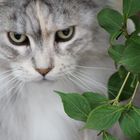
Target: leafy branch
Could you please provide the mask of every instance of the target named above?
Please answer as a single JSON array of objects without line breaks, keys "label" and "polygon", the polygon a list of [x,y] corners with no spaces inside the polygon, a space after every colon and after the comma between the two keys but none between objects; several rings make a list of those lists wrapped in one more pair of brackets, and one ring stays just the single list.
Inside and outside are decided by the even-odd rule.
[{"label": "leafy branch", "polygon": [[[108,98],[104,96],[99,93],[89,92],[81,94],[77,93],[67,93],[57,92],[61,98],[64,106],[64,109],[68,116],[76,120],[85,122],[85,126],[84,128],[88,129],[99,130],[99,135],[103,135],[103,140],[118,140],[109,133],[108,129],[112,128],[113,125],[118,122],[125,136],[129,137],[132,140],[140,140],[140,107],[135,106],[133,101],[137,93],[140,83],[140,34],[139,36],[140,30],[140,18],[136,15],[140,10],[140,4],[139,0],[123,0],[123,6],[122,13],[110,8],[105,8],[101,10],[98,14],[97,18],[100,26],[106,30],[110,35],[110,41],[109,39],[110,47],[108,50],[109,55],[114,61],[116,68],[116,72],[109,78],[108,83]],[[130,33],[128,31],[127,23],[128,19],[132,19],[135,25],[136,29],[134,32]],[[121,44],[118,40],[122,36],[123,40]],[[125,100],[125,103],[120,103]]]}]

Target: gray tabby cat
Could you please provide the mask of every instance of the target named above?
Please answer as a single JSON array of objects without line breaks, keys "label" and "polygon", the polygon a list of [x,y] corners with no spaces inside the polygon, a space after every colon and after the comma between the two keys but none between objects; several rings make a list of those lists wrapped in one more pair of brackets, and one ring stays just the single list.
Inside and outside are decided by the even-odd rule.
[{"label": "gray tabby cat", "polygon": [[[106,2],[106,0],[0,0],[0,85],[0,140],[95,140],[99,139],[96,132],[80,131],[80,129],[85,125],[80,122],[70,119],[64,112],[60,98],[53,92],[56,90],[68,92],[101,91],[106,91],[106,87],[102,83],[107,80],[109,74],[114,71],[107,68],[107,67],[112,65],[106,54],[107,44],[108,46],[106,35],[99,29],[96,19],[96,15],[99,10]],[[100,68],[105,66],[106,68]]]}]

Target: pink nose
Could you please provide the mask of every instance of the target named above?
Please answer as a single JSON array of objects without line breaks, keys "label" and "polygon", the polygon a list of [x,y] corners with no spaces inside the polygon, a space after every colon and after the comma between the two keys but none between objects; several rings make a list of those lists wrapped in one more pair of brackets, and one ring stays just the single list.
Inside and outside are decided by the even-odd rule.
[{"label": "pink nose", "polygon": [[43,76],[44,76],[49,73],[52,69],[53,68],[36,68],[37,73],[38,72]]}]

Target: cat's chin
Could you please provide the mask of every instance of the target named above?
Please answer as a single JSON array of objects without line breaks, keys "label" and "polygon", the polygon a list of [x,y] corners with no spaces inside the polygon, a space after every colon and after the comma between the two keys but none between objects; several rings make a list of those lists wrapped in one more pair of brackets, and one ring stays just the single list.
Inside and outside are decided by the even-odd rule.
[{"label": "cat's chin", "polygon": [[40,83],[38,84],[45,83],[53,83],[57,81],[57,79],[47,79],[43,78],[43,79],[35,81],[31,81],[34,83]]},{"label": "cat's chin", "polygon": [[39,78],[31,79],[26,80],[28,79],[24,80],[21,80],[25,83],[39,83],[37,84],[46,83],[53,83],[59,80],[59,78],[57,77],[43,77]]}]

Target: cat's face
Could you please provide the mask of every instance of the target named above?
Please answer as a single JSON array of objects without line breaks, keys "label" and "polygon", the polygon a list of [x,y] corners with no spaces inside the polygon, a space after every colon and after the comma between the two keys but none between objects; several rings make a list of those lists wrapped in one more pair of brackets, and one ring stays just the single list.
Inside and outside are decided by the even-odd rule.
[{"label": "cat's face", "polygon": [[93,35],[94,23],[97,5],[94,0],[50,0],[52,1],[44,0],[8,0],[2,0],[5,2],[0,2],[0,58],[7,62],[10,66],[12,70],[14,75],[20,80],[25,81],[34,81],[43,79],[50,80],[55,79],[61,75],[65,74],[72,71],[76,70],[76,65],[78,65],[78,61],[82,58],[83,53],[91,47],[94,47],[93,42]]}]

